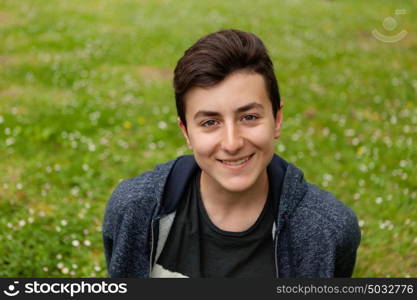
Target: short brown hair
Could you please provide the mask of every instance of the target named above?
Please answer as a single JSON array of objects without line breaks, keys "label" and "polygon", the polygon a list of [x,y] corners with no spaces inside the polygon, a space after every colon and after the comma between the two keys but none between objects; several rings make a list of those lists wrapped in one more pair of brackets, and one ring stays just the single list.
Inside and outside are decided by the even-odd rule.
[{"label": "short brown hair", "polygon": [[209,34],[200,39],[185,52],[178,62],[174,72],[174,84],[177,112],[180,119],[186,127],[185,112],[185,104],[184,97],[187,91],[194,87],[210,87],[215,85],[223,80],[229,75],[238,71],[258,73],[263,76],[266,84],[266,88],[273,108],[274,119],[280,106],[280,97],[278,83],[274,73],[273,64],[263,43],[257,36],[251,33],[233,29],[228,29]]}]

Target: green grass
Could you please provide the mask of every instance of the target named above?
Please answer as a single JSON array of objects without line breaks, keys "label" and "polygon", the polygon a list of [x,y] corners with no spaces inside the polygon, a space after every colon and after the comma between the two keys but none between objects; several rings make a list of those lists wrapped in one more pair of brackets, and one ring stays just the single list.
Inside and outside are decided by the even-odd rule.
[{"label": "green grass", "polygon": [[[256,5],[246,1],[98,1],[24,1],[2,0],[0,7],[0,277],[95,277],[106,275],[100,229],[105,205],[113,189],[122,178],[132,177],[180,154],[188,153],[177,126],[171,76],[175,64],[186,48],[202,35],[224,28],[237,28],[253,32],[261,37],[269,49],[274,62],[284,104],[284,125],[281,139],[277,142],[277,153],[300,167],[309,181],[329,190],[356,211],[363,234],[354,277],[417,277],[417,184],[416,171],[417,103],[416,26],[416,1],[271,1],[257,1]],[[409,31],[405,38],[395,43],[384,43],[372,37],[373,28],[389,36],[403,29]],[[382,21],[392,15],[399,22],[395,31],[389,32],[383,28]],[[395,15],[396,9],[406,9],[406,15]]]}]

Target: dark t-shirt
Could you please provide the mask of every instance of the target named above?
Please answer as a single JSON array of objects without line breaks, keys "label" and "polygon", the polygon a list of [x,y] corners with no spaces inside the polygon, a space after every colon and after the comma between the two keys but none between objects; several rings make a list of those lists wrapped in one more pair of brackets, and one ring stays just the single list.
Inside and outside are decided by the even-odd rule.
[{"label": "dark t-shirt", "polygon": [[164,271],[157,275],[164,277],[183,277],[181,276],[196,278],[206,277],[263,278],[275,278],[272,235],[272,229],[276,207],[273,203],[270,193],[261,213],[255,223],[248,229],[242,232],[231,232],[222,230],[212,223],[204,207],[200,193],[200,170],[190,184],[184,198],[180,201],[172,227],[169,234],[164,248],[157,262],[157,268]]}]

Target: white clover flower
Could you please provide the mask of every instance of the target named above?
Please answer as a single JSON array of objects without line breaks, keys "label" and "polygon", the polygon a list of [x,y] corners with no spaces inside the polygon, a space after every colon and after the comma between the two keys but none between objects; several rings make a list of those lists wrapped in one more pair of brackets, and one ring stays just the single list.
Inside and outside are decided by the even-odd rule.
[{"label": "white clover flower", "polygon": [[355,135],[355,130],[353,129],[346,129],[344,133],[345,135],[346,136],[351,137]]},{"label": "white clover flower", "polygon": [[325,181],[332,181],[333,177],[331,174],[324,174],[323,177]]},{"label": "white clover flower", "polygon": [[359,139],[355,137],[355,138],[352,139],[352,145],[357,146],[360,142],[360,140]]},{"label": "white clover flower", "polygon": [[79,188],[77,187],[75,187],[71,189],[71,193],[73,196],[77,196],[79,192]]},{"label": "white clover flower", "polygon": [[285,147],[283,144],[279,144],[278,147],[278,151],[280,152],[284,152],[286,148]]},{"label": "white clover flower", "polygon": [[90,247],[91,243],[89,240],[85,240],[84,243],[84,245],[88,247],[89,245]]},{"label": "white clover flower", "polygon": [[66,226],[68,224],[67,220],[63,219],[62,221],[61,219],[61,224],[62,226]]},{"label": "white clover flower", "polygon": [[100,139],[100,144],[102,145],[106,145],[106,147],[109,143],[108,139],[103,137],[103,138]]},{"label": "white clover flower", "polygon": [[7,138],[5,144],[7,145],[5,146],[10,146],[14,144],[15,142],[15,138],[11,137],[9,138]]},{"label": "white clover flower", "polygon": [[92,152],[96,151],[96,146],[95,145],[91,143],[91,144],[88,145],[88,149],[91,153]]},{"label": "white clover flower", "polygon": [[393,226],[392,221],[388,220],[386,220],[380,223],[380,229],[384,229],[387,228],[388,230],[392,230],[394,228],[394,224]]},{"label": "white clover flower", "polygon": [[65,267],[65,268],[62,269],[62,273],[64,274],[68,274],[69,273],[69,269]]},{"label": "white clover flower", "polygon": [[72,244],[74,247],[78,247],[80,244],[81,243],[77,240],[73,240],[72,243]]},{"label": "white clover flower", "polygon": [[365,164],[361,164],[359,167],[359,170],[362,172],[367,172],[368,170],[367,166]]}]

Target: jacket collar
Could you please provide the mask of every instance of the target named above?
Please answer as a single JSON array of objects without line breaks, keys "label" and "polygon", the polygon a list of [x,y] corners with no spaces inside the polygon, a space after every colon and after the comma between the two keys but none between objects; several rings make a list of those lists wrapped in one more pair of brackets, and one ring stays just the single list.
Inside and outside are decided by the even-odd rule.
[{"label": "jacket collar", "polygon": [[190,155],[185,155],[177,158],[174,163],[168,176],[165,187],[163,195],[161,199],[159,214],[161,216],[168,214],[176,210],[177,204],[184,194],[188,186],[188,184],[194,175],[199,169],[199,168],[195,160],[194,156]]}]

